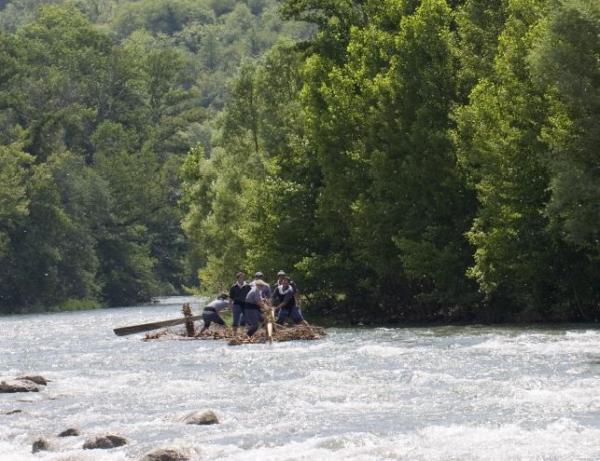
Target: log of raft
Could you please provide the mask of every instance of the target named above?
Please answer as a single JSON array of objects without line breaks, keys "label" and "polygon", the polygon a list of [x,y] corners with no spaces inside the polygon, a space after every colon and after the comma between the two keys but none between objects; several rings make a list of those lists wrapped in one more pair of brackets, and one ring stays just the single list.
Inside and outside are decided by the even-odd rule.
[{"label": "log of raft", "polygon": [[[181,318],[168,320],[143,324],[124,327],[117,328],[113,330],[117,336],[121,336],[133,334],[177,325],[186,323],[188,320],[188,318],[183,317]],[[194,321],[202,319],[202,315],[197,315],[189,318],[189,320]]]},{"label": "log of raft", "polygon": [[[271,342],[264,328],[257,331],[253,337],[249,338],[244,334],[243,329],[235,335],[230,327],[211,326],[209,330],[203,333],[197,333],[193,338],[187,337],[186,332],[182,331],[175,332],[167,329],[154,333],[146,333],[144,341],[159,339],[184,339],[207,340],[223,340],[227,341],[229,345],[235,345],[264,343]],[[318,326],[306,325],[299,325],[291,327],[287,327],[275,324],[272,336],[272,342],[280,342],[298,340],[316,340],[321,339],[326,336],[326,332],[324,328]]]}]

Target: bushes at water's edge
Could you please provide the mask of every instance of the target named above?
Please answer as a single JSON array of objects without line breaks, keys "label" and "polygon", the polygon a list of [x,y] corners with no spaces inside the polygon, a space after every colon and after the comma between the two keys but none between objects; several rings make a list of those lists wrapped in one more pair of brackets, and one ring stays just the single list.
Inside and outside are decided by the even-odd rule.
[{"label": "bushes at water's edge", "polygon": [[587,98],[583,95],[600,94],[599,66],[594,57],[600,52],[600,7],[593,1],[511,0],[493,3],[477,0],[453,2],[453,10],[442,0],[379,3],[307,2],[285,2],[284,11],[292,17],[314,21],[321,29],[315,39],[300,46],[284,46],[273,50],[261,65],[244,67],[234,88],[234,97],[226,109],[217,146],[208,159],[201,150],[191,151],[184,168],[187,204],[186,229],[199,259],[204,262],[200,280],[212,290],[225,288],[236,269],[260,270],[273,277],[280,267],[292,272],[313,310],[352,321],[594,321],[600,317],[600,213],[600,172],[598,168],[599,98]]},{"label": "bushes at water's edge", "polygon": [[58,305],[33,305],[25,307],[21,306],[16,307],[4,306],[0,311],[0,315],[21,314],[29,314],[46,313],[59,312],[78,311],[99,309],[107,306],[98,302],[97,300],[75,299],[70,299]]}]

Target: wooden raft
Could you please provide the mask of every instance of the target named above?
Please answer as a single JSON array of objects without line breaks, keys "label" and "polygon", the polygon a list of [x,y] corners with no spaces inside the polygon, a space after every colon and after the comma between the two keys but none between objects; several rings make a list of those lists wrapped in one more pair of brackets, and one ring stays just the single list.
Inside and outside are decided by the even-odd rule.
[{"label": "wooden raft", "polygon": [[[267,328],[260,329],[250,338],[246,336],[244,327],[238,328],[238,334],[234,335],[232,328],[218,325],[211,326],[206,332],[202,333],[195,328],[194,321],[202,319],[201,315],[193,316],[189,302],[182,306],[183,317],[175,319],[117,328],[113,330],[116,335],[121,336],[163,328],[162,330],[152,333],[146,333],[144,340],[165,339],[189,339],[212,340],[227,340],[229,345],[237,345],[270,342],[279,342],[297,340],[317,340],[326,336],[325,328],[304,324],[288,327],[275,324],[272,309],[264,314],[271,329]],[[169,327],[184,324],[186,329],[174,331]],[[272,330],[272,334],[268,334],[268,330]]]},{"label": "wooden raft", "polygon": [[[147,333],[144,338],[145,341],[159,339],[217,340],[222,340],[227,341],[229,345],[235,345],[265,343],[269,342],[266,332],[263,328],[259,329],[250,339],[246,336],[244,327],[239,327],[237,336],[233,335],[233,330],[229,327],[211,326],[208,331],[202,334],[198,332],[192,337],[188,336],[185,330],[174,331],[167,329],[152,333]],[[321,339],[327,334],[324,328],[317,326],[313,326],[301,325],[290,327],[275,325],[272,341],[277,342],[300,340],[316,340]]]}]

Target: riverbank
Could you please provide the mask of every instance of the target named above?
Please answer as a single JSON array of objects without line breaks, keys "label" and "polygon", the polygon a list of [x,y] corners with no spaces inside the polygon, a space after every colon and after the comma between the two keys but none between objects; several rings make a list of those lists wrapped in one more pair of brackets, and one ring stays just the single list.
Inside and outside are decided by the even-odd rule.
[{"label": "riverbank", "polygon": [[83,300],[69,300],[58,305],[44,306],[11,307],[5,307],[0,309],[0,316],[36,314],[80,311],[100,309],[108,307],[96,300],[89,300],[85,299]]}]

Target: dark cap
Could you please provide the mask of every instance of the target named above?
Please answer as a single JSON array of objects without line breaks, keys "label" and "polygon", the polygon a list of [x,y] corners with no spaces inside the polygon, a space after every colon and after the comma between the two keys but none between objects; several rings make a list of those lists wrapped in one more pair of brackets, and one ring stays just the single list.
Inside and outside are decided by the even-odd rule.
[{"label": "dark cap", "polygon": [[264,276],[265,275],[261,272],[259,271],[255,273],[254,276],[255,279],[262,279]]}]

